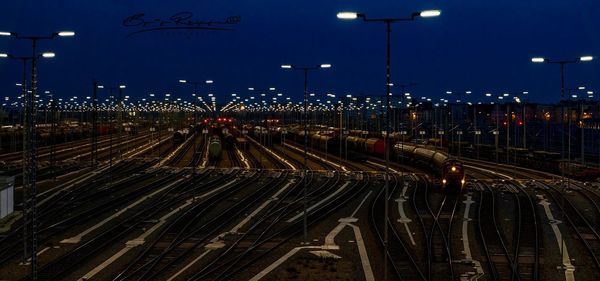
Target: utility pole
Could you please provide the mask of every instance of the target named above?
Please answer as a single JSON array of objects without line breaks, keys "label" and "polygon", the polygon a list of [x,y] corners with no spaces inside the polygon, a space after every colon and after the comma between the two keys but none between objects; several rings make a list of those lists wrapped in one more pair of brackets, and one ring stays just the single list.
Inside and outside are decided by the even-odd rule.
[{"label": "utility pole", "polygon": [[93,83],[92,109],[92,124],[91,157],[91,165],[93,169],[96,168],[97,164],[97,90],[98,86],[97,81],[94,80]]}]

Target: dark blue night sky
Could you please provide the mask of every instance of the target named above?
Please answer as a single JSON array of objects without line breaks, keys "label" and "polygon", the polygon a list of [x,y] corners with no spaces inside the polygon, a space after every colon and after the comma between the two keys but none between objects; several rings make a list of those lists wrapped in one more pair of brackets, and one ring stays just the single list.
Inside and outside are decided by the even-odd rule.
[{"label": "dark blue night sky", "polygon": [[[232,93],[248,95],[247,87],[277,87],[280,91],[297,99],[302,94],[303,80],[300,72],[284,71],[279,66],[283,63],[306,65],[332,63],[332,69],[310,73],[309,90],[319,93],[382,95],[385,90],[385,30],[382,24],[338,20],[335,13],[346,10],[357,11],[373,17],[401,17],[423,9],[442,9],[441,17],[393,25],[392,44],[392,79],[396,84],[418,82],[418,86],[410,90],[414,96],[443,97],[446,90],[473,90],[472,100],[485,100],[484,92],[498,93],[529,91],[531,101],[556,101],[559,97],[559,65],[534,64],[529,61],[533,55],[559,59],[570,59],[585,55],[595,55],[596,61],[567,66],[567,87],[583,86],[600,93],[600,1],[594,0],[514,0],[492,1],[471,0],[455,1],[316,1],[312,0],[292,1],[156,1],[85,1],[77,0],[41,1],[5,1],[0,12],[0,31],[14,31],[23,34],[44,34],[62,30],[74,30],[77,36],[40,42],[40,51],[54,51],[58,55],[52,60],[39,63],[40,90],[50,90],[57,96],[90,96],[93,78],[106,85],[127,84],[127,94],[138,98],[152,93],[163,94],[168,92],[180,97],[189,96],[192,88],[178,84],[178,79],[198,80],[213,79],[216,83],[200,90],[215,92],[220,103]],[[155,31],[127,37],[128,33],[137,29],[123,27],[123,19],[133,14],[144,13],[150,18],[167,18],[180,11],[193,11],[195,20],[222,20],[230,16],[241,16],[241,22],[233,27],[236,31]],[[14,84],[20,81],[22,68],[18,62],[2,59],[0,63],[0,96],[16,96],[20,91]],[[18,55],[31,55],[28,42],[0,36],[0,51]]]}]

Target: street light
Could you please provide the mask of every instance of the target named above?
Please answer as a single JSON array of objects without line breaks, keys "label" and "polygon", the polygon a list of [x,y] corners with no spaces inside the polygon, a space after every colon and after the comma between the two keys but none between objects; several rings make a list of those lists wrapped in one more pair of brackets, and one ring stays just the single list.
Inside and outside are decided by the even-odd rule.
[{"label": "street light", "polygon": [[[269,134],[269,126],[264,113],[264,98],[266,97],[266,93],[270,91],[271,92],[276,90],[276,87],[261,88],[249,87],[248,89],[249,91],[253,91],[260,92],[259,96],[260,96],[260,108],[261,119],[263,119],[264,125],[263,123],[264,127],[261,129],[261,133],[259,136],[259,142],[263,145],[268,146],[270,142],[268,138]],[[262,154],[260,154],[260,162],[262,166]],[[265,134],[262,133],[262,130],[266,130]]]},{"label": "street light", "polygon": [[61,31],[57,33],[58,36],[65,37],[71,37],[75,35],[75,32],[71,31]]},{"label": "street light", "polygon": [[[215,82],[212,80],[205,80],[204,82],[194,81],[189,81],[185,79],[181,79],[180,78],[179,83],[184,84],[189,84],[193,85],[194,89],[193,96],[195,97],[199,97],[198,94],[198,85],[203,84],[212,84]],[[199,98],[195,98],[197,99],[194,99],[194,123],[197,123],[197,109],[198,105],[197,103]],[[208,95],[211,96],[211,94]]]},{"label": "street light", "polygon": [[308,120],[307,116],[308,98],[308,72],[313,70],[326,69],[331,68],[331,64],[325,63],[310,67],[304,66],[299,66],[287,64],[281,65],[281,68],[285,69],[298,70],[303,71],[304,75],[304,93],[303,108],[304,144],[303,183],[303,206],[303,233],[304,243],[308,245],[307,230],[307,223],[308,219],[307,208],[308,208],[307,195],[308,184],[307,179],[308,168],[307,161],[307,151],[308,135],[307,124]]},{"label": "street light", "polygon": [[458,107],[460,110],[460,116],[462,116],[464,112],[463,107],[457,105],[463,101],[463,97],[469,96],[472,94],[472,90],[455,91],[451,90],[447,90],[445,93],[449,95],[457,96],[456,103],[454,106],[451,104],[449,105],[450,113],[450,120],[451,124],[449,130],[450,137],[450,141],[451,145],[449,147],[449,152],[455,153],[454,149],[455,145],[454,140],[454,133],[455,129],[459,139],[458,148],[459,157],[460,157],[461,147],[460,140],[461,138],[460,131],[461,133],[460,122],[457,126],[454,121],[455,119],[454,112]]},{"label": "street light", "polygon": [[[588,62],[592,61],[595,57],[588,55],[584,56],[581,56],[577,58],[569,60],[552,60],[541,57],[535,57],[531,59],[532,62],[537,63],[545,63],[556,64],[560,65],[561,77],[561,100],[564,99],[565,91],[565,66],[568,64],[574,64],[580,62]],[[564,127],[561,136],[561,158],[565,159],[564,158],[565,143],[564,136]],[[565,126],[564,125],[564,105],[561,119],[560,117],[561,127]],[[571,149],[569,148],[568,156],[569,160],[570,165],[570,153]],[[570,122],[571,118],[569,118],[569,132],[570,130]],[[570,140],[570,133],[569,135],[569,142]],[[563,178],[564,178],[564,173],[562,174]]]},{"label": "street light", "polygon": [[350,20],[356,19],[358,16],[358,14],[354,12],[340,12],[337,14],[337,18],[339,19]]},{"label": "street light", "polygon": [[[35,130],[36,112],[37,106],[34,105],[36,99],[34,94],[28,95],[26,71],[28,61],[32,61],[42,57],[45,58],[51,58],[55,57],[55,53],[45,52],[32,56],[16,56],[5,53],[0,53],[0,58],[5,58],[21,60],[23,64],[22,83],[17,83],[16,85],[21,87],[24,107],[24,115],[23,123],[25,131],[23,135],[23,140],[24,162],[22,168],[23,169],[24,195],[25,199],[23,203],[24,213],[24,221],[28,221],[26,216],[28,205],[27,192],[29,187],[32,194],[36,194],[32,191],[35,189],[35,172],[37,168],[35,161]],[[27,261],[27,222],[24,225],[24,260]],[[51,154],[52,164],[53,162],[53,151],[52,149]],[[32,272],[36,270],[32,265]],[[32,172],[34,176],[28,177]],[[32,249],[33,253],[37,249]],[[31,238],[37,240],[37,238],[33,237]]]},{"label": "street light", "polygon": [[[546,59],[542,57],[535,57],[531,59],[532,62],[537,63],[542,63],[559,64],[561,73],[561,102],[564,98],[565,90],[565,66],[568,64],[574,64],[580,62],[588,62],[593,60],[593,56],[587,55],[570,60],[552,60]],[[561,159],[564,159],[565,142],[564,131],[564,106],[562,106],[562,115],[560,119],[561,125],[563,128],[563,132],[561,135]],[[570,110],[569,108],[568,127],[568,140],[569,138],[568,162],[569,168],[571,163],[571,152],[570,143],[571,139],[570,137],[571,121]],[[563,184],[565,179],[564,168],[561,171],[561,176],[562,180],[561,184],[563,187],[561,191],[564,191],[564,186]],[[570,187],[570,177],[567,178],[567,189],[571,188]],[[563,254],[563,246],[564,242],[561,241],[560,253]],[[565,214],[562,214],[563,219]],[[565,205],[562,202],[561,205]],[[562,235],[561,238],[562,241]]]},{"label": "street light", "polygon": [[[107,108],[107,120],[109,124],[108,128],[109,132],[109,186],[113,185],[112,184],[112,163],[113,158],[112,154],[113,140],[113,124],[112,113],[114,110],[114,100],[113,91],[118,89],[119,97],[118,96],[119,112],[121,107],[122,90],[126,88],[126,85],[110,86],[98,85],[98,81],[94,81],[93,103],[97,103],[97,96],[96,89],[105,89],[109,90],[109,96],[110,102]],[[97,138],[93,137],[92,140],[91,154],[92,156],[92,166],[96,167],[97,159]],[[117,117],[118,135],[120,144],[121,140],[121,120],[120,113]],[[121,149],[119,145],[118,152],[120,156]],[[97,108],[97,105],[93,106]]]},{"label": "street light", "polygon": [[397,22],[412,21],[419,17],[427,18],[441,16],[441,10],[426,10],[419,12],[413,12],[410,17],[402,18],[384,18],[370,19],[364,14],[352,12],[341,12],[337,14],[337,18],[344,20],[353,20],[359,17],[363,19],[364,22],[380,22],[386,24],[386,94],[386,116],[385,161],[385,201],[384,236],[384,280],[387,280],[387,265],[388,243],[388,228],[389,204],[388,200],[389,192],[389,151],[390,117],[390,113],[391,61],[391,24]]},{"label": "street light", "polygon": [[[31,268],[31,279],[37,281],[37,226],[36,215],[37,201],[36,178],[37,166],[36,161],[37,147],[35,139],[36,133],[36,107],[35,105],[37,93],[37,51],[36,49],[38,40],[46,40],[53,39],[57,37],[75,36],[75,32],[71,31],[65,31],[55,32],[47,36],[23,36],[15,32],[0,31],[1,36],[13,37],[17,39],[30,40],[32,45],[32,52],[31,62],[32,66],[31,73],[31,93],[26,92],[27,96],[26,101],[28,114],[25,116],[24,137],[30,142],[24,142],[23,173],[23,188],[31,190],[31,201],[29,206],[31,206],[32,243]],[[44,57],[49,58],[47,53]]]},{"label": "street light", "polygon": [[594,58],[593,56],[585,55],[587,56],[582,56],[575,59],[569,60],[553,60],[547,59],[543,57],[534,57],[530,60],[534,63],[542,63],[559,64],[561,69],[561,99],[564,98],[565,83],[564,79],[565,71],[565,65],[569,64],[573,64],[579,62],[588,62],[593,60]]},{"label": "street light", "polygon": [[537,63],[541,63],[545,62],[545,59],[541,57],[535,57],[531,59],[532,62]]}]

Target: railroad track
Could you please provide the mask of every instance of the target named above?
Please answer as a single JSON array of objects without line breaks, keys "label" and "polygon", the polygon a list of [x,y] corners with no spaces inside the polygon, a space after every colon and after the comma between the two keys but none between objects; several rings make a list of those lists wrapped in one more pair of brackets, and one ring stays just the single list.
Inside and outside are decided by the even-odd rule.
[{"label": "railroad track", "polygon": [[188,136],[192,138],[192,139],[182,144],[183,146],[166,164],[167,166],[178,167],[185,167],[190,166],[191,163],[193,163],[193,159],[188,161],[184,161],[187,155],[190,154],[190,150],[192,153],[192,159],[195,152],[192,148],[194,147],[194,144],[196,141],[197,134],[192,134],[192,136]]},{"label": "railroad track", "polygon": [[[81,154],[82,150],[77,147],[71,147],[71,146],[63,151],[57,151],[52,161],[48,160],[49,155],[39,154],[37,158],[39,162],[37,177],[38,181],[50,179],[70,172],[82,168],[81,160],[91,160],[83,158],[90,156],[90,151],[86,150]],[[0,166],[4,170],[6,175],[16,176],[15,186],[19,186],[22,185],[21,177],[22,169],[20,162],[22,158],[22,154],[21,154],[13,161],[4,161]],[[107,145],[99,145],[98,150],[98,161],[106,161],[112,157],[113,159],[118,156],[117,151],[120,144],[115,140],[113,140],[113,154]],[[130,140],[125,144],[134,143],[129,147],[135,147],[144,144],[146,141],[143,136]],[[89,164],[89,162],[85,162],[85,164]]]},{"label": "railroad track", "polygon": [[[258,235],[263,238],[252,243],[252,246],[242,253],[242,255],[223,263],[229,266],[219,270],[202,270],[191,277],[189,280],[235,280],[236,275],[252,266],[256,261],[268,257],[271,252],[299,235],[302,231],[302,220],[298,219],[291,223],[285,225],[280,229],[272,231],[268,234]],[[351,187],[347,188],[332,200],[315,208],[309,212],[309,226],[319,222],[346,204],[360,194],[369,184],[368,177],[366,180],[354,182]],[[293,210],[288,210],[287,215],[294,214]],[[268,242],[268,247],[259,248]]]},{"label": "railroad track", "polygon": [[598,202],[600,202],[600,194],[596,191],[591,189],[584,185],[579,185],[576,192],[583,196],[595,210],[596,217],[591,217],[588,211],[588,220],[590,221],[597,231],[600,231],[600,206]]},{"label": "railroad track", "polygon": [[555,186],[541,183],[542,185],[548,188],[541,188],[555,204],[563,215],[562,220],[567,222],[570,227],[576,235],[578,239],[575,239],[587,252],[596,270],[596,278],[600,269],[600,234],[592,224],[573,203],[570,198]]},{"label": "railroad track", "polygon": [[[195,250],[209,243],[208,239],[215,235],[247,209],[269,193],[269,189],[275,187],[275,178],[260,186],[257,190],[261,195],[253,197],[248,196],[221,210],[217,214],[213,212],[217,207],[240,190],[246,188],[255,183],[251,177],[236,183],[221,191],[201,200],[178,217],[167,226],[151,244],[114,278],[114,280],[142,280],[155,279],[158,275],[163,274],[169,269],[173,268],[173,264],[184,259]],[[219,180],[218,183],[223,183],[227,180]],[[218,184],[214,182],[210,186]]]},{"label": "railroad track", "polygon": [[[85,138],[83,139],[55,144],[54,147],[55,152],[62,150],[79,150],[88,149],[91,145],[91,138]],[[16,161],[22,159],[22,151],[13,152],[7,153],[0,155],[4,161]],[[49,157],[52,149],[52,145],[46,145],[38,148],[38,153],[40,156]],[[97,143],[99,146],[107,144],[109,141],[110,137],[108,134],[98,137]],[[140,132],[140,135],[149,134],[149,130],[145,132]]]},{"label": "railroad track", "polygon": [[[600,278],[600,234],[597,223],[600,219],[600,211],[596,202],[599,198],[597,191],[578,181],[571,180],[570,188],[565,187],[566,183],[560,180],[560,176],[544,172],[536,171],[526,168],[503,165],[495,165],[481,161],[473,161],[474,165],[503,173],[502,177],[509,177],[508,182],[512,182],[519,189],[521,194],[527,193],[530,198],[534,195],[542,200],[546,197],[552,202],[553,212],[559,214],[559,219],[563,222],[559,226],[560,236],[567,238],[564,243],[568,246],[570,250],[579,253],[586,253],[573,261],[575,268],[579,268],[579,274],[588,278]],[[519,277],[524,280],[534,280],[543,278],[540,268],[540,259],[542,250],[538,228],[537,242],[530,242],[523,250],[525,254],[518,255],[525,261],[518,261],[513,253],[514,267],[519,271]],[[526,228],[521,231],[525,237],[519,240],[536,241],[536,237],[530,237],[534,231],[527,231],[527,225],[531,225],[532,216],[527,214],[531,211],[520,214],[522,218],[530,217],[530,222],[520,222]],[[528,205],[529,211],[534,200],[526,198],[525,202],[520,204],[521,211],[526,210],[523,206]],[[591,212],[587,210],[582,211],[579,203],[588,202]],[[536,191],[531,194],[521,184],[524,178],[532,191]],[[584,201],[575,203],[575,197],[568,194],[576,194],[581,195]],[[510,176],[522,179],[520,180],[510,180]],[[533,250],[533,256],[526,253]],[[536,217],[536,223],[541,220]],[[594,267],[588,267],[591,263]]]},{"label": "railroad track", "polygon": [[252,152],[248,151],[248,153],[246,154],[248,161],[249,159],[250,165],[251,167],[255,168],[260,169],[264,168],[262,164],[255,156]]},{"label": "railroad track", "polygon": [[[38,211],[38,227],[40,234],[40,241],[45,241],[45,236],[50,237],[52,233],[63,229],[51,229],[48,227],[52,225],[61,226],[57,224],[61,217],[68,214],[75,216],[82,213],[79,206],[83,206],[87,208],[95,205],[94,201],[98,199],[98,196],[111,192],[117,188],[124,187],[115,185],[111,188],[101,188],[106,183],[99,180],[104,176],[100,174],[95,176],[95,180],[88,181],[84,184],[80,184],[66,191],[57,191],[56,196],[50,200],[43,203],[44,196],[39,196]],[[4,247],[0,248],[0,264],[4,264],[19,253],[18,247],[22,245],[23,223],[22,219],[15,223],[10,233],[2,238],[0,242]],[[115,168],[119,168],[129,176],[143,169],[145,165],[128,165],[124,163],[115,166]],[[130,181],[131,183],[138,178],[134,176]],[[122,180],[126,178],[122,176],[116,180]],[[45,232],[49,232],[47,236]]]},{"label": "railroad track", "polygon": [[[74,267],[94,257],[105,248],[113,245],[118,241],[122,239],[128,234],[142,226],[151,218],[168,211],[175,206],[179,204],[187,198],[194,192],[195,182],[203,177],[197,178],[187,178],[172,186],[153,199],[153,203],[150,203],[128,216],[80,244],[70,251],[46,264],[40,266],[38,273],[39,280],[53,280],[67,276]],[[28,279],[30,277],[25,277],[24,280]]]},{"label": "railroad track", "polygon": [[[235,230],[237,233],[229,233],[237,236],[230,239],[225,239],[225,236],[218,235],[215,239],[230,241],[229,245],[224,247],[216,256],[212,256],[209,262],[204,264],[196,274],[201,276],[202,279],[215,279],[206,276],[214,272],[228,272],[234,264],[240,261],[256,247],[256,243],[262,235],[266,234],[270,227],[274,225],[280,217],[276,217],[274,221],[267,221],[268,218],[271,218],[271,211],[275,209],[286,200],[287,197],[295,188],[288,188],[286,192],[265,210],[263,214],[254,220],[250,227],[241,226],[242,228]],[[256,197],[244,201],[253,201],[249,205],[256,206],[277,188],[281,187],[286,182],[285,177],[281,177],[276,180],[274,179],[264,184],[264,192],[259,193]],[[225,229],[229,224],[225,222],[220,229]],[[247,202],[243,202],[242,205],[247,205]]]},{"label": "railroad track", "polygon": [[502,280],[508,277],[512,280],[513,278],[518,277],[518,272],[516,268],[514,256],[510,253],[500,226],[497,220],[496,207],[496,200],[494,192],[486,183],[482,183],[483,187],[479,194],[479,198],[477,216],[477,228],[479,236],[488,267],[488,272],[494,280]]},{"label": "railroad track", "polygon": [[196,146],[196,150],[193,155],[192,159],[189,165],[189,166],[193,167],[197,167],[201,164],[200,163],[205,155],[206,150],[202,148],[206,145],[204,142],[204,138],[199,138],[199,142]]},{"label": "railroad track", "polygon": [[[316,163],[323,168],[322,170],[328,171],[332,171],[339,170],[334,165],[330,164],[326,161],[323,161],[324,157],[318,157],[315,155],[319,155],[323,156],[324,152],[319,151],[321,150],[312,149],[308,147],[307,150],[307,158],[312,160],[315,164]],[[301,147],[297,145],[290,142],[286,142],[286,146],[297,148],[288,150],[287,151],[292,153],[301,157],[304,157],[302,152],[299,151],[303,151],[303,147]],[[343,163],[344,166],[348,163]],[[359,169],[354,169],[357,170],[361,170]],[[302,168],[303,164],[301,164]]]},{"label": "railroad track", "polygon": [[231,150],[227,150],[227,153],[230,161],[234,167],[241,167],[243,166],[241,161],[236,152],[235,147]]},{"label": "railroad track", "polygon": [[390,200],[395,192],[399,187],[398,175],[391,174],[393,181],[390,181],[390,192],[387,199],[383,188],[378,191],[371,206],[369,214],[371,227],[375,232],[377,238],[382,252],[384,252],[384,256],[391,268],[391,272],[393,273],[397,280],[426,280],[424,275],[419,267],[416,257],[407,246],[394,226],[395,224],[388,217],[388,229],[389,233],[388,250],[386,254],[384,249],[385,245],[385,228],[382,224],[382,218],[384,218],[384,208],[385,204],[384,200]]},{"label": "railroad track", "polygon": [[[71,143],[67,143],[55,148],[53,154],[48,147],[38,150],[37,155],[37,159],[39,162],[50,161],[60,162],[69,159],[75,159],[79,160],[89,157],[91,152],[90,150],[91,144],[89,138],[85,144]],[[108,137],[98,142],[98,158],[107,153],[106,152],[112,145],[114,154],[124,147],[135,147],[146,142],[150,134],[149,132],[130,137],[125,135],[117,136],[113,136],[112,140]],[[22,157],[22,153],[19,152],[15,153],[5,154],[1,156],[4,162],[10,162],[21,163]],[[102,158],[106,158],[107,156],[102,156]]]},{"label": "railroad track", "polygon": [[[432,252],[430,261],[428,264],[428,276],[434,280],[437,280],[447,278],[449,273],[450,280],[456,280],[457,275],[454,269],[452,251],[452,241],[454,241],[452,234],[452,227],[459,200],[458,196],[450,195],[444,195],[444,196],[436,212],[431,212],[431,204],[427,203],[430,214],[434,217],[432,226],[428,236],[428,249]],[[439,270],[446,266],[449,270]],[[438,233],[439,237],[435,238]]]},{"label": "railroad track", "polygon": [[[81,200],[72,200],[73,204],[61,204],[60,210],[52,210],[52,212],[41,212],[42,216],[38,221],[42,222],[38,228],[38,244],[43,245],[48,243],[53,240],[61,234],[72,230],[98,218],[100,213],[100,215],[109,213],[142,196],[152,190],[152,189],[175,179],[178,175],[172,175],[156,179],[151,179],[152,183],[130,187],[139,177],[133,177],[132,180],[119,185],[119,188],[126,189],[125,192],[114,192],[113,197],[105,193],[113,193],[114,189],[107,189],[103,191],[93,193],[98,198],[107,198],[108,200],[98,202],[94,202],[85,198],[81,198]],[[22,245],[22,233],[16,232],[11,237],[14,242],[5,242],[12,249],[2,249],[3,253],[8,253],[0,258],[0,265],[12,260],[21,253]],[[22,231],[22,225],[15,230]]]},{"label": "railroad track", "polygon": [[519,183],[514,183],[520,193],[514,195],[518,203],[518,215],[514,216],[518,226],[513,241],[517,241],[514,246],[513,266],[520,276],[519,280],[540,280],[540,250],[541,238],[539,221],[533,196]]},{"label": "railroad track", "polygon": [[453,263],[452,246],[453,239],[452,234],[454,220],[459,200],[459,196],[435,193],[429,185],[429,181],[421,176],[418,181],[423,183],[421,187],[414,187],[411,199],[413,211],[416,213],[420,228],[424,236],[425,244],[423,255],[426,257],[426,267],[423,274],[427,280],[436,280],[441,279],[448,280],[457,280],[457,275],[455,272]]}]

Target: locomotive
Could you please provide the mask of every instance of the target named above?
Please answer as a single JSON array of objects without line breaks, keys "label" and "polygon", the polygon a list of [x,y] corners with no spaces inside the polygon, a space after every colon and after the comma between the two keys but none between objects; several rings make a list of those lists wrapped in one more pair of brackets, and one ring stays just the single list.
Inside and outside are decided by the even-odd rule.
[{"label": "locomotive", "polygon": [[187,138],[189,134],[189,130],[187,129],[183,129],[181,130],[175,131],[173,134],[173,141],[174,145],[178,145],[183,143]]},{"label": "locomotive", "polygon": [[210,139],[208,146],[208,156],[210,160],[216,160],[220,159],[222,151],[221,139],[217,135],[213,135]]},{"label": "locomotive", "polygon": [[425,168],[431,168],[441,179],[441,191],[447,193],[459,193],[464,190],[465,182],[465,174],[463,164],[458,160],[453,158],[446,153],[441,151],[432,150],[429,148],[412,144],[399,143],[394,146],[394,151],[397,156],[405,157],[412,161],[412,162]]}]

